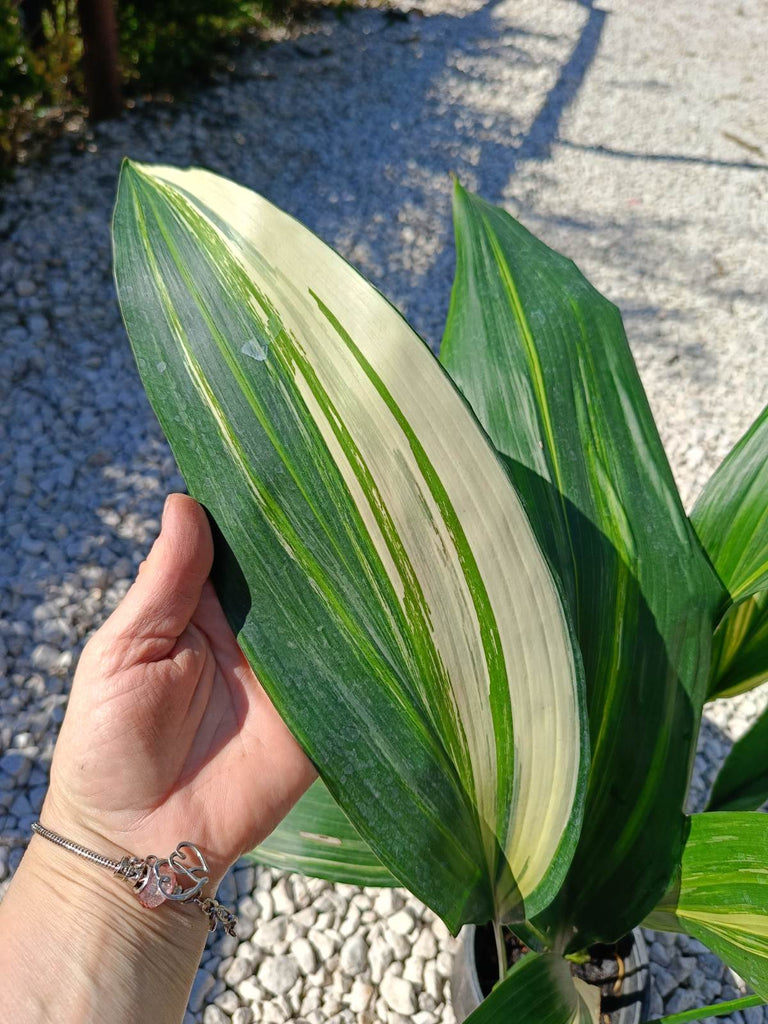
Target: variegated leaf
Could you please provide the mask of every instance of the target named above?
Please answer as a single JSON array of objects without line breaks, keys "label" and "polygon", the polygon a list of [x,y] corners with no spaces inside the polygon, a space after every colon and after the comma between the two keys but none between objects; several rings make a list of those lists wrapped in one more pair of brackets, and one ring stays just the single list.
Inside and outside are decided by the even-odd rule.
[{"label": "variegated leaf", "polygon": [[690,817],[690,831],[685,845],[679,877],[657,908],[645,922],[648,927],[691,934],[709,947],[730,966],[764,999],[768,999],[768,815],[755,812],[708,812]]},{"label": "variegated leaf", "polygon": [[728,590],[732,604],[726,611],[715,632],[709,689],[710,697],[736,695],[768,679],[768,405],[760,415],[708,481],[691,514],[691,519],[703,546]]},{"label": "variegated leaf", "polygon": [[735,603],[766,589],[768,585],[768,405],[736,445],[707,483],[692,512],[691,518],[702,544]]},{"label": "variegated leaf", "polygon": [[731,606],[725,613],[714,634],[710,675],[710,697],[726,697],[738,695],[759,685],[768,680],[768,588]]},{"label": "variegated leaf", "polygon": [[297,739],[317,764],[329,790],[386,867],[455,929],[466,921],[529,916],[550,902],[566,871],[579,827],[586,749],[579,662],[559,593],[516,494],[474,418],[424,344],[386,300],[322,241],[255,193],[209,173],[127,164],[122,172],[114,224],[116,275],[120,302],[145,386],[191,492],[210,510],[245,577],[218,572],[218,593],[249,661]]},{"label": "variegated leaf", "polygon": [[561,935],[575,929],[574,949],[597,940],[613,941],[632,928],[662,894],[679,859],[684,835],[683,808],[707,676],[713,620],[723,594],[687,520],[626,340],[619,311],[588,283],[574,264],[545,246],[509,215],[456,186],[454,209],[458,268],[440,357],[502,454],[547,555],[563,581],[584,658],[592,745],[592,761],[583,830],[570,873],[559,898],[539,925]]},{"label": "variegated leaf", "polygon": [[365,886],[395,886],[399,883],[375,856],[328,791],[322,780],[318,779],[265,841],[248,856],[262,864],[332,881]]}]

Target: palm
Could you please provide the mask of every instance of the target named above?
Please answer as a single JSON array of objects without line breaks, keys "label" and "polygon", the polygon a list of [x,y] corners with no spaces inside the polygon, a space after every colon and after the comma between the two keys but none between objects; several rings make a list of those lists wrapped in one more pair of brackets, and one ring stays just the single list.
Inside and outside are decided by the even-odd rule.
[{"label": "palm", "polygon": [[[131,594],[126,600],[128,614],[121,608],[85,650],[79,667],[52,772],[52,799],[83,819],[84,827],[109,837],[118,847],[139,855],[168,855],[180,840],[195,841],[206,853],[215,874],[221,873],[242,851],[256,845],[281,818],[313,778],[312,767],[295,743],[239,650],[210,583],[206,582],[174,627],[147,631],[141,616],[131,618]],[[208,544],[207,523],[196,516],[195,524]],[[155,568],[146,569],[134,589],[151,586],[144,577]],[[210,559],[207,548],[199,570],[207,575]]]}]

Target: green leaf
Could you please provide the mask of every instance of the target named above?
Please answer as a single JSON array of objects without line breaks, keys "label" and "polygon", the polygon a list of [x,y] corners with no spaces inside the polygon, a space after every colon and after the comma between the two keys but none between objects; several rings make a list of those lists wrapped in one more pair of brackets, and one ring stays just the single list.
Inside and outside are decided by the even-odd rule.
[{"label": "green leaf", "polygon": [[714,633],[709,691],[710,698],[734,696],[753,688],[768,680],[768,590],[764,590],[729,607]]},{"label": "green leaf", "polygon": [[570,947],[617,939],[637,923],[662,894],[677,863],[684,838],[683,804],[705,688],[713,620],[723,594],[686,518],[625,337],[619,311],[592,288],[573,263],[547,248],[509,215],[456,187],[454,209],[458,265],[440,358],[502,454],[543,548],[562,580],[584,658],[593,753],[583,830],[572,867],[561,895],[540,924],[558,932],[574,926],[578,932]]},{"label": "green leaf", "polygon": [[768,815],[755,812],[708,812],[690,817],[690,831],[684,849],[679,877],[658,908],[645,922],[648,927],[688,933],[707,945],[731,967],[764,999],[768,999]]},{"label": "green leaf", "polygon": [[735,695],[760,684],[768,678],[768,405],[709,480],[692,511],[691,518],[701,542],[729,593],[732,603],[715,632],[709,690],[710,697]]},{"label": "green leaf", "polygon": [[700,540],[734,603],[768,588],[768,406],[766,406],[751,427],[736,445],[707,483],[690,516]]},{"label": "green leaf", "polygon": [[764,1001],[761,997],[753,995],[708,1005],[670,1015],[648,1022],[648,1024],[685,1024],[689,1022],[713,1018],[717,1016],[728,1015],[740,1010],[762,1005]]},{"label": "green leaf", "polygon": [[466,1019],[466,1024],[508,1024],[512,1020],[517,1024],[592,1024],[589,1011],[576,990],[568,963],[562,957],[549,953],[542,954],[528,953],[511,968],[503,982],[497,985],[485,1001]]},{"label": "green leaf", "polygon": [[[715,781],[707,810],[712,811],[732,811],[757,810],[768,801],[768,707],[748,732],[735,742]],[[768,850],[766,850],[766,859],[768,862]]]},{"label": "green leaf", "polygon": [[256,861],[283,870],[298,872],[304,875],[362,886],[395,886],[400,884],[376,857],[330,794],[319,778],[265,841],[248,855]]},{"label": "green leaf", "polygon": [[211,513],[233,557],[215,573],[219,596],[248,659],[288,726],[317,765],[331,793],[384,865],[455,930],[464,922],[530,916],[551,901],[568,867],[580,822],[587,753],[580,664],[561,598],[517,495],[481,429],[431,353],[392,306],[341,258],[305,228],[257,195],[205,171],[124,166],[114,221],[116,279],[121,306],[145,387],[191,492]]}]

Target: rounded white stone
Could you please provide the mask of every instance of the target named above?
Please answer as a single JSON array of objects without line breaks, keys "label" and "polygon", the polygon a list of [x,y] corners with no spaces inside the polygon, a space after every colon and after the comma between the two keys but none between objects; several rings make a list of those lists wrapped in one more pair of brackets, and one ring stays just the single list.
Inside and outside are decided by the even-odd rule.
[{"label": "rounded white stone", "polygon": [[398,1013],[408,1016],[415,1013],[418,1006],[413,984],[408,980],[388,972],[382,980],[380,987],[381,995],[390,1009]]},{"label": "rounded white stone", "polygon": [[267,992],[277,995],[281,995],[289,991],[297,981],[299,974],[299,967],[295,959],[291,956],[280,955],[266,958],[261,965],[257,977],[259,982]]},{"label": "rounded white stone", "polygon": [[358,976],[368,965],[368,946],[361,934],[350,936],[342,946],[340,952],[340,966],[342,971],[351,977]]}]

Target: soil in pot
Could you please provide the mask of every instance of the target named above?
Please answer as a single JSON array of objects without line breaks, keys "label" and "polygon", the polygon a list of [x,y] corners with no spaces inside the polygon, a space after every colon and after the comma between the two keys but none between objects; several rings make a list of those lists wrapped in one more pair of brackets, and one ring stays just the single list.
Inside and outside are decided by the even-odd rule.
[{"label": "soil in pot", "polygon": [[[617,1024],[617,1014],[627,1003],[622,991],[626,972],[625,966],[633,947],[633,937],[629,935],[613,945],[598,944],[589,949],[590,960],[582,964],[571,964],[571,973],[587,984],[599,988],[601,995],[601,1024]],[[477,927],[475,934],[475,962],[479,984],[484,996],[489,995],[498,978],[498,959],[492,926]],[[509,967],[516,962],[529,951],[513,934],[505,929],[505,939]]]}]

